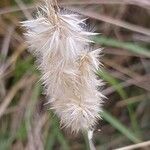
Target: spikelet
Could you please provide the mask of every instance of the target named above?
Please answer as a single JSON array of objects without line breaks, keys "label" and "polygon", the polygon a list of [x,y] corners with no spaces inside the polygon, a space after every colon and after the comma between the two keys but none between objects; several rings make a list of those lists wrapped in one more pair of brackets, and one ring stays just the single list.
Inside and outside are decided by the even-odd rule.
[{"label": "spikelet", "polygon": [[42,80],[45,87],[45,92],[48,97],[48,101],[51,107],[61,120],[61,124],[63,127],[70,128],[72,132],[77,132],[80,130],[88,130],[92,128],[96,123],[99,117],[99,113],[101,110],[101,104],[103,95],[97,90],[98,86],[101,86],[101,82],[96,77],[95,72],[99,66],[99,62],[98,60],[100,49],[92,51],[91,52],[89,47],[90,41],[88,37],[95,34],[84,30],[83,26],[85,26],[85,19],[81,19],[80,15],[72,13],[71,14],[66,11],[62,11],[58,8],[54,9],[53,2],[46,0],[44,6],[41,6],[37,16],[35,19],[23,22],[23,27],[25,27],[27,31],[25,35],[31,53],[36,56],[39,68],[42,74]]}]

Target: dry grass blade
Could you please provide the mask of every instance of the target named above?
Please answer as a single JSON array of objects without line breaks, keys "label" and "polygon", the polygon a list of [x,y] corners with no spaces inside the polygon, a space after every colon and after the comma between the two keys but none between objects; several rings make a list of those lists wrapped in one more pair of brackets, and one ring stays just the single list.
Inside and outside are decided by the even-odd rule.
[{"label": "dry grass blade", "polygon": [[2,117],[5,112],[5,111],[10,103],[17,92],[19,90],[30,83],[31,82],[33,82],[37,79],[36,76],[29,77],[31,78],[24,76],[26,77],[24,77],[19,81],[16,83],[17,84],[13,86],[8,93],[4,99],[1,105],[0,106],[0,119]]},{"label": "dry grass blade", "polygon": [[15,0],[18,5],[23,12],[26,18],[28,19],[32,19],[32,15],[28,12],[30,11],[27,11],[26,5],[20,0]]},{"label": "dry grass blade", "polygon": [[120,148],[114,149],[117,150],[133,150],[141,148],[142,149],[146,149],[147,147],[147,150],[150,148],[150,141],[145,141],[147,142],[144,142],[132,145]]},{"label": "dry grass blade", "polygon": [[150,36],[150,30],[140,26],[129,23],[121,20],[112,18],[108,16],[100,14],[90,11],[84,10],[74,7],[67,7],[70,9],[76,12],[80,12],[79,13],[84,15],[98,20],[103,21],[107,23],[121,27],[132,31],[147,35],[148,36]]},{"label": "dry grass blade", "polygon": [[84,0],[78,1],[68,1],[64,0],[61,4],[67,5],[65,4],[70,5],[75,5],[73,4],[79,5],[94,4],[123,4],[121,5],[125,4],[129,4],[136,5],[140,7],[144,6],[142,7],[146,8],[144,7],[145,5],[147,9],[149,5],[150,7],[150,2],[148,1],[131,0],[96,0],[88,1]]},{"label": "dry grass blade", "polygon": [[[26,5],[26,7],[22,8],[16,7],[16,6],[4,8],[2,9],[0,9],[0,15],[7,14],[7,13],[11,13],[19,11],[26,10],[34,9],[35,7],[35,5]],[[28,15],[27,14],[27,16],[28,16]]]},{"label": "dry grass blade", "polygon": [[4,97],[6,93],[5,84],[5,83],[2,79],[1,77],[4,72],[5,68],[4,70],[5,66],[5,60],[7,57],[7,56],[9,49],[9,45],[11,40],[11,36],[14,30],[14,28],[15,27],[11,26],[8,28],[8,32],[5,36],[2,47],[0,54],[2,57],[2,59],[0,61],[0,90],[1,88],[0,95],[2,97]]},{"label": "dry grass blade", "polygon": [[[148,91],[150,91],[150,89],[142,86],[142,82],[149,81],[150,76],[148,75],[143,76],[140,80],[132,79],[124,80],[126,81],[119,83],[121,84],[115,85],[123,88],[126,88],[132,85],[136,85],[139,86],[144,89]],[[107,95],[107,96],[111,94],[116,91],[116,89],[112,87],[109,87],[107,88],[101,92],[105,94],[103,95]],[[117,79],[119,77],[115,75],[114,75]]]},{"label": "dry grass blade", "polygon": [[26,50],[27,46],[27,44],[23,43],[21,43],[17,48],[16,50],[10,58],[8,58],[8,62],[11,64],[16,62],[17,58]]},{"label": "dry grass blade", "polygon": [[[30,83],[27,85],[26,86],[22,92],[22,94],[20,98],[20,100],[17,105],[16,111],[15,112],[11,114],[12,118],[11,127],[12,133],[15,134],[20,126],[21,126],[22,120],[23,122],[24,115],[26,108],[27,103],[28,103],[31,96],[31,93],[32,87],[34,83],[30,82],[32,83]],[[10,107],[5,111],[10,112],[11,108],[10,110],[11,107]]]},{"label": "dry grass blade", "polygon": [[117,102],[116,107],[124,107],[128,105],[129,104],[130,104],[142,101],[144,100],[148,97],[150,97],[150,94],[144,94],[136,96],[135,96],[121,101]]},{"label": "dry grass blade", "polygon": [[[83,0],[85,1],[63,1],[59,3],[59,4],[63,6],[64,5],[80,5],[95,4],[108,4],[106,5],[113,4],[120,4],[122,5],[127,4],[136,5],[140,7],[147,8],[145,9],[150,9],[149,6],[150,8],[150,2],[147,1],[147,2],[136,0],[138,1],[132,0],[133,1],[129,0],[131,1],[127,0],[97,0],[87,1]],[[35,8],[35,4],[31,4],[29,5],[27,4],[25,8],[24,6],[20,8],[13,6],[15,7],[10,7],[1,9],[0,11],[0,15],[8,13],[12,13],[17,11],[34,9]]]},{"label": "dry grass blade", "polygon": [[[127,80],[127,78],[122,76],[127,75],[128,76],[132,79],[136,79],[135,80],[134,86],[135,85],[139,87],[149,91],[149,87],[148,89],[144,84],[141,84],[141,82],[139,83],[135,81],[139,81],[143,80],[143,76],[136,73],[136,72],[130,70],[132,69],[128,69],[120,65],[118,65],[118,64],[111,61],[107,59],[104,63],[118,71],[117,73],[118,75],[117,76],[118,78],[123,80]],[[120,71],[120,74],[121,72],[120,77],[118,76]]]},{"label": "dry grass blade", "polygon": [[6,57],[9,49],[9,45],[10,43],[11,37],[14,31],[14,26],[9,26],[8,31],[8,32],[5,37],[2,48],[1,52],[2,58],[3,56],[3,61]]},{"label": "dry grass blade", "polygon": [[122,73],[117,72],[119,73],[117,73],[118,75],[112,73],[113,76],[117,78],[126,81],[122,83],[123,87],[125,86],[126,87],[133,85],[137,85],[136,86],[146,90],[149,91],[150,91],[150,88],[145,86],[144,83],[148,82],[150,77],[149,73],[148,75],[145,75],[139,78],[140,77],[130,78],[122,78]]},{"label": "dry grass blade", "polygon": [[3,67],[3,73],[0,74],[0,77],[1,79],[7,76],[7,74],[8,74],[15,69],[14,68],[13,66],[15,65],[15,64],[18,58],[19,56],[20,58],[20,56],[26,49],[27,45],[25,43],[21,43],[21,45],[19,45],[14,53],[9,57],[7,59],[4,66]]},{"label": "dry grass blade", "polygon": [[131,71],[131,70],[120,65],[108,59],[105,59],[104,62],[106,64],[109,66],[110,66],[115,69],[124,74],[130,76],[128,77],[135,78],[136,76],[137,79],[142,77],[141,76],[141,75],[138,74],[133,71]]}]

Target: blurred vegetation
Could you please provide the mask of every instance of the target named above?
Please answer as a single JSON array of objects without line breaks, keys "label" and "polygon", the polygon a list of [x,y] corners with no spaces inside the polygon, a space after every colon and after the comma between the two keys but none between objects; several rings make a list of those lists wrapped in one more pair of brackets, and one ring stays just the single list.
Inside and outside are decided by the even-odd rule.
[{"label": "blurred vegetation", "polygon": [[[109,150],[150,140],[150,53],[150,1],[142,0],[121,0],[94,0],[90,1],[86,0],[59,0],[60,4],[67,6],[68,9],[74,10],[88,17],[87,23],[90,25],[89,29],[95,28],[97,32],[102,33],[101,35],[93,37],[96,47],[104,46],[103,55],[100,60],[105,66],[100,70],[96,74],[105,81],[105,85],[102,91],[107,97],[104,104],[104,111],[100,114],[103,119],[98,124],[94,134],[94,142],[97,150]],[[23,34],[23,30],[20,26],[19,22],[35,15],[35,3],[38,1],[28,0],[1,0],[0,3],[0,86],[0,150],[48,150],[54,149],[67,150],[81,150],[88,149],[86,138],[81,134],[74,136],[60,128],[59,124],[59,120],[52,112],[48,110],[48,106],[45,106],[46,98],[43,94],[41,83],[39,81],[40,74],[37,70],[34,64],[34,58],[27,52],[27,46],[24,41]],[[145,144],[141,149],[148,149]]]}]

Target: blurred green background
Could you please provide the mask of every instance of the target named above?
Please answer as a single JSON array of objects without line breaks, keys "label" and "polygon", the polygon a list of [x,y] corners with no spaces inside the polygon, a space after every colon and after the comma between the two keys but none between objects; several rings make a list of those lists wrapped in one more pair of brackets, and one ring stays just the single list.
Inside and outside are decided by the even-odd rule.
[{"label": "blurred green background", "polygon": [[[138,143],[150,140],[150,53],[150,0],[78,0],[59,0],[60,5],[84,15],[88,18],[87,22],[89,30],[94,30],[102,35],[94,37],[95,47],[104,47],[102,56],[100,60],[104,65],[103,69],[97,71],[98,77],[104,79],[105,85],[101,90],[107,97],[104,104],[104,111],[100,114],[103,119],[99,121],[95,130],[93,140],[97,150],[109,150],[119,148]],[[35,59],[28,53],[23,34],[23,30],[20,26],[19,22],[28,19],[31,15],[35,16],[36,5],[38,1],[34,0],[0,0],[0,150],[84,150],[88,149],[87,139],[81,134],[75,136],[60,128],[59,124],[59,120],[44,104],[46,100],[41,84],[39,81],[40,75],[34,63]],[[140,149],[150,149],[145,143]]]}]

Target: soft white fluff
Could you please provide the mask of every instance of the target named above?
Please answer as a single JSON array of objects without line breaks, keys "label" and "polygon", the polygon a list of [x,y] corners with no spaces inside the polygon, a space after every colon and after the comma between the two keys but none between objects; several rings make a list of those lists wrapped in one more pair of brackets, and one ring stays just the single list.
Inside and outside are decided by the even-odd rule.
[{"label": "soft white fluff", "polygon": [[101,110],[101,98],[104,96],[97,90],[98,86],[101,86],[101,82],[96,77],[95,72],[99,66],[98,56],[99,56],[100,49],[92,51],[89,50],[89,42],[90,44],[89,36],[94,35],[93,33],[85,31],[82,27],[85,23],[81,16],[76,14],[69,14],[63,10],[62,12],[58,10],[57,13],[55,10],[48,0],[47,0],[44,6],[40,7],[37,17],[35,19],[23,22],[23,26],[28,30],[25,34],[27,41],[29,45],[30,52],[34,54],[37,58],[38,64],[42,74],[42,80],[45,87],[45,91],[52,108],[61,120],[61,124],[63,127],[70,128],[72,132],[77,132],[81,129],[89,130],[89,129],[93,128],[99,117],[99,113]]}]

